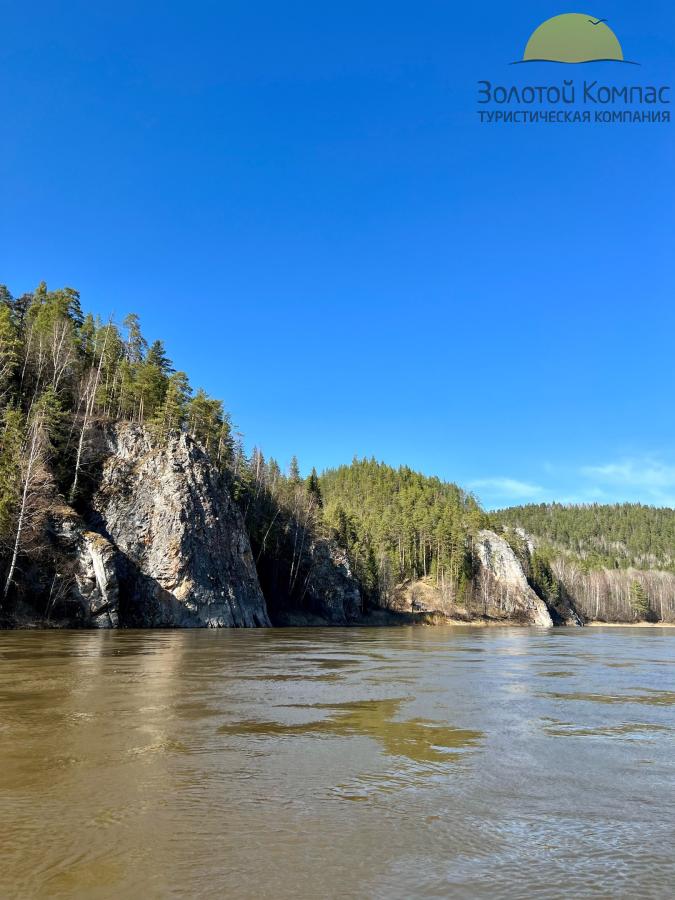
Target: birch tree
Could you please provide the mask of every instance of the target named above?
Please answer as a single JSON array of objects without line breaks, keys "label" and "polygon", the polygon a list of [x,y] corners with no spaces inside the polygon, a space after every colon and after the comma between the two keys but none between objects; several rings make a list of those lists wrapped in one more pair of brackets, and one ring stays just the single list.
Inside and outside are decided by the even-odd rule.
[{"label": "birch tree", "polygon": [[20,457],[19,469],[21,489],[10,562],[3,590],[3,602],[6,602],[14,578],[19,554],[26,529],[34,512],[37,496],[36,489],[44,462],[45,432],[45,415],[43,409],[38,408],[33,416],[28,429],[27,438]]}]

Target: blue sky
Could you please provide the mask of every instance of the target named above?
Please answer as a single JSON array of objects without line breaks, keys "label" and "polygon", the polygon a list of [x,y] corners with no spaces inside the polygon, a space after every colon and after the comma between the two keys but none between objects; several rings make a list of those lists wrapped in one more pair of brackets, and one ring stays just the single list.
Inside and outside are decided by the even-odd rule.
[{"label": "blue sky", "polygon": [[356,454],[407,464],[473,488],[488,506],[543,500],[634,500],[675,505],[675,419],[673,415],[675,125],[489,126],[477,122],[477,83],[558,83],[571,72],[617,83],[675,83],[675,9],[671,3],[604,2],[585,11],[609,21],[636,67],[611,64],[510,66],[540,21],[570,9],[549,2],[484,3],[460,9],[446,2],[340,2],[46,3],[0,5],[0,278],[17,294],[41,281],[80,289],[85,307],[105,315],[138,312],[148,338],[162,337],[175,364],[225,403],[248,440],[284,463],[296,452],[303,470],[347,462]]}]

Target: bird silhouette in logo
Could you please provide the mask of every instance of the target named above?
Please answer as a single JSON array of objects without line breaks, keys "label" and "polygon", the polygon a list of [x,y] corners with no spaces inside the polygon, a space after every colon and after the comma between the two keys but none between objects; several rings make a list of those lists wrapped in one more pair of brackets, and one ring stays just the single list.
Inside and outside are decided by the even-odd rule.
[{"label": "bird silhouette in logo", "polygon": [[587,20],[593,25],[596,26],[602,23],[607,21],[607,19],[600,19],[596,20],[591,19]]}]

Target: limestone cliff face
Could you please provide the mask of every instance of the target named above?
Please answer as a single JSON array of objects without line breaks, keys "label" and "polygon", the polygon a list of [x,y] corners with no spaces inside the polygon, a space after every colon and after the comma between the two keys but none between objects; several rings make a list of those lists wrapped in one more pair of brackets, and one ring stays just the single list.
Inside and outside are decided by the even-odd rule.
[{"label": "limestone cliff face", "polygon": [[548,608],[544,602],[529,585],[521,564],[506,540],[492,531],[484,530],[479,533],[474,546],[476,556],[480,563],[479,588],[484,597],[486,608],[493,607],[498,611],[499,615],[508,618],[521,619],[533,625],[544,627],[552,627],[554,623]]},{"label": "limestone cliff face", "polygon": [[[123,424],[106,433],[107,450],[99,486],[91,501],[96,536],[83,535],[81,547],[85,571],[92,572],[96,586],[92,585],[90,595],[117,593],[119,623],[131,627],[246,627],[270,625],[247,536],[240,516],[222,479],[201,448],[184,433],[171,438],[166,449],[155,448],[143,428]],[[105,540],[117,550],[115,565],[111,567]]]}]

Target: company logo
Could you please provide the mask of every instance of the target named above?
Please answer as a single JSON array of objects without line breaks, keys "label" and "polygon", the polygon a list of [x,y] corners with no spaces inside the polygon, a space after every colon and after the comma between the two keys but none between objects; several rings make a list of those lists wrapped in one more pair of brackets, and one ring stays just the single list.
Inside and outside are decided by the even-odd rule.
[{"label": "company logo", "polygon": [[578,77],[576,72],[564,71],[561,78],[552,77],[551,66],[524,66],[511,83],[484,79],[478,82],[477,111],[481,123],[495,125],[522,125],[651,124],[671,122],[671,86],[663,83],[637,83],[627,77],[631,68],[640,64],[625,59],[622,45],[606,19],[580,13],[566,13],[547,19],[531,34],[519,63],[595,64],[620,63],[621,67],[610,66],[611,72],[595,65]]},{"label": "company logo", "polygon": [[522,60],[518,63],[537,62],[550,62],[572,64],[595,62],[613,62],[630,63],[624,57],[622,47],[614,32],[607,24],[607,20],[580,13],[567,13],[552,17],[544,22],[533,32],[526,46]]}]

